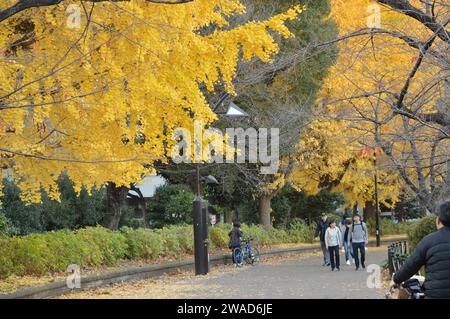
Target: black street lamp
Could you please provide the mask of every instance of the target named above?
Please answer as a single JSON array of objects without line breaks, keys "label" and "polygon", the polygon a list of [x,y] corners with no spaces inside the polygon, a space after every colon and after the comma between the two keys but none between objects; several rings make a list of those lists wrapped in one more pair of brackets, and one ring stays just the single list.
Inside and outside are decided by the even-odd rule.
[{"label": "black street lamp", "polygon": [[[201,196],[201,183],[202,181],[208,184],[218,184],[216,178],[210,175],[205,177],[201,177],[200,170],[200,164],[196,162],[196,197],[193,203],[194,240],[195,275],[205,275],[209,272],[208,233],[208,224],[209,224],[207,211],[206,207],[203,207],[203,200]],[[248,117],[248,114],[232,102],[231,102],[226,113],[217,113],[215,114],[233,117]],[[216,109],[228,95],[224,96],[214,109]]]},{"label": "black street lamp", "polygon": [[377,160],[377,156],[379,151],[378,147],[379,137],[379,130],[378,111],[378,107],[375,111],[375,136],[374,159],[374,184],[375,182],[374,189],[375,196],[376,230],[376,247],[380,247],[381,243],[380,236],[380,217],[379,208],[378,185],[378,181]]},{"label": "black street lamp", "polygon": [[375,150],[374,167],[375,170],[374,175],[374,181],[375,205],[376,231],[376,247],[380,247],[381,243],[380,236],[380,217],[379,208],[378,187],[378,183],[377,162],[377,150]]},{"label": "black street lamp", "polygon": [[201,182],[203,181],[208,184],[218,184],[217,180],[212,176],[201,177],[200,172],[200,164],[196,163],[196,197],[193,203],[194,240],[195,269],[195,275],[205,275],[209,272],[208,233],[208,216],[206,207],[203,207],[203,200],[201,196]]}]

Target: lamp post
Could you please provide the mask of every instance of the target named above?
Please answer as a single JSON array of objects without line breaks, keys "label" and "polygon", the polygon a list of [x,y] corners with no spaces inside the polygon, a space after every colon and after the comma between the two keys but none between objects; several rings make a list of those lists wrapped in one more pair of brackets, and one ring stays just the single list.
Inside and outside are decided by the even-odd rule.
[{"label": "lamp post", "polygon": [[202,207],[203,203],[200,192],[200,167],[198,163],[196,165],[196,197],[193,203],[193,211],[194,233],[194,243],[195,265],[195,275],[204,275],[208,273],[209,260],[207,245],[207,237],[204,233],[204,222],[205,218],[201,218],[203,217]]},{"label": "lamp post", "polygon": [[377,156],[380,152],[381,155],[383,151],[375,146],[372,150],[372,148],[367,148],[364,150],[360,151],[355,155],[365,157],[369,155],[373,155],[374,157],[373,163],[374,171],[374,193],[375,208],[376,242],[376,247],[380,247],[381,243],[380,232],[380,219],[379,204],[378,183],[377,160]]},{"label": "lamp post", "polygon": [[196,197],[193,203],[194,240],[195,269],[195,275],[205,275],[209,272],[208,233],[208,222],[207,209],[203,205],[203,200],[201,196],[201,182],[203,181],[209,184],[218,184],[217,180],[212,176],[201,177],[200,170],[200,164],[196,163]]},{"label": "lamp post", "polygon": [[[195,275],[205,275],[209,272],[208,231],[208,223],[207,209],[203,209],[203,200],[201,196],[201,182],[203,181],[209,184],[218,184],[218,181],[211,175],[204,177],[201,176],[200,171],[200,163],[196,163],[196,172],[195,176],[196,182],[196,197],[193,203],[194,242],[195,273]],[[249,115],[242,110],[235,104],[231,102],[226,113],[217,113],[215,114],[233,117],[246,117]]]},{"label": "lamp post", "polygon": [[374,160],[374,185],[375,204],[376,226],[376,247],[380,247],[381,243],[380,236],[380,218],[379,209],[378,186],[378,182],[377,161],[378,149],[379,133],[378,110],[377,108],[375,111],[376,120],[375,118],[375,137]]},{"label": "lamp post", "polygon": [[379,209],[378,188],[378,184],[377,163],[377,150],[375,150],[374,163],[374,188],[375,198],[376,228],[376,246],[380,248],[381,243],[380,236],[380,218]]}]

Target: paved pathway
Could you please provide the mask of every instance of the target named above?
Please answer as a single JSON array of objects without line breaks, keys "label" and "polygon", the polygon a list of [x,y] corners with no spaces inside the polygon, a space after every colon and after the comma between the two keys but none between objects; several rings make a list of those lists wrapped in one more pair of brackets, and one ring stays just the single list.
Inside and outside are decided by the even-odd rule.
[{"label": "paved pathway", "polygon": [[[353,266],[341,265],[341,272],[331,272],[330,267],[321,267],[322,259],[319,253],[306,256],[297,256],[286,259],[269,259],[256,266],[247,266],[241,269],[234,269],[231,265],[214,267],[210,274],[206,276],[196,277],[190,273],[164,277],[160,279],[152,279],[131,283],[126,283],[84,292],[76,293],[65,297],[74,298],[195,298],[206,299],[251,298],[318,298],[322,299],[341,298],[382,298],[383,291],[367,288],[367,279],[370,274],[365,271],[355,271]],[[382,248],[368,248],[366,265],[375,264],[381,264],[386,258],[386,250]]]},{"label": "paved pathway", "polygon": [[[353,266],[341,265],[341,272],[331,272],[330,268],[321,266],[323,260],[319,255],[306,258],[294,259],[275,264],[263,263],[255,267],[248,267],[244,271],[226,274],[215,278],[195,280],[198,285],[212,288],[209,292],[201,290],[191,290],[192,297],[205,298],[214,294],[215,289],[220,291],[220,298],[246,297],[251,298],[320,298],[324,299],[341,298],[381,298],[382,294],[379,290],[367,288],[367,279],[370,274],[366,271],[355,271]],[[385,250],[372,251],[368,248],[366,265],[375,264],[381,264],[386,257]]]}]

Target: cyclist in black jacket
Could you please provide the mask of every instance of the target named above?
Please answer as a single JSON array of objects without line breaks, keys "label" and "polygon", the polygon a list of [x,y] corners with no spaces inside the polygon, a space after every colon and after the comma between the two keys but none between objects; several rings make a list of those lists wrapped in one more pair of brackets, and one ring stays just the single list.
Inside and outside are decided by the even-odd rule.
[{"label": "cyclist in black jacket", "polygon": [[419,242],[412,255],[408,259],[403,267],[394,275],[393,279],[394,283],[398,285],[407,280],[414,275],[425,265],[425,280],[424,284],[425,294],[425,298],[450,298],[450,201],[445,201],[438,209],[436,221],[436,226],[438,231],[428,235]]},{"label": "cyclist in black jacket", "polygon": [[236,263],[233,252],[237,248],[241,248],[242,243],[241,242],[241,238],[243,237],[243,233],[241,229],[241,225],[239,221],[234,221],[232,230],[228,233],[229,239],[229,248],[231,249],[232,253],[232,258],[233,264],[237,264]]}]

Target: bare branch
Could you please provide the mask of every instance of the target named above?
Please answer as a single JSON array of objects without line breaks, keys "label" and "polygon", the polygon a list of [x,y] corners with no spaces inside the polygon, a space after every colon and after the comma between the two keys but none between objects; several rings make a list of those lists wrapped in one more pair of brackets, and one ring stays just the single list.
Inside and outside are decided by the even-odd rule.
[{"label": "bare branch", "polygon": [[149,158],[138,158],[116,159],[118,160],[110,159],[98,159],[86,160],[71,158],[66,158],[52,157],[35,154],[26,153],[3,148],[0,148],[0,152],[6,153],[12,155],[22,156],[23,157],[49,161],[65,162],[72,163],[88,164],[111,163],[118,163],[135,162],[139,161],[140,162],[150,162],[155,161],[155,159]]},{"label": "bare branch", "polygon": [[[17,3],[10,7],[1,11],[0,12],[0,22],[1,22],[21,12],[31,8],[44,7],[52,6],[60,4],[64,0],[21,0],[17,2]],[[188,3],[194,0],[175,0],[171,1],[159,0],[146,0],[147,2],[159,4],[166,4],[170,5]],[[97,3],[100,2],[119,2],[130,1],[128,0],[85,0],[85,1]]]},{"label": "bare branch", "polygon": [[442,40],[450,44],[450,31],[448,31],[441,25],[443,24],[438,23],[434,17],[424,12],[410,4],[410,1],[404,0],[376,0],[380,3],[388,6],[394,10],[404,14],[420,22],[425,26],[432,31]]}]

